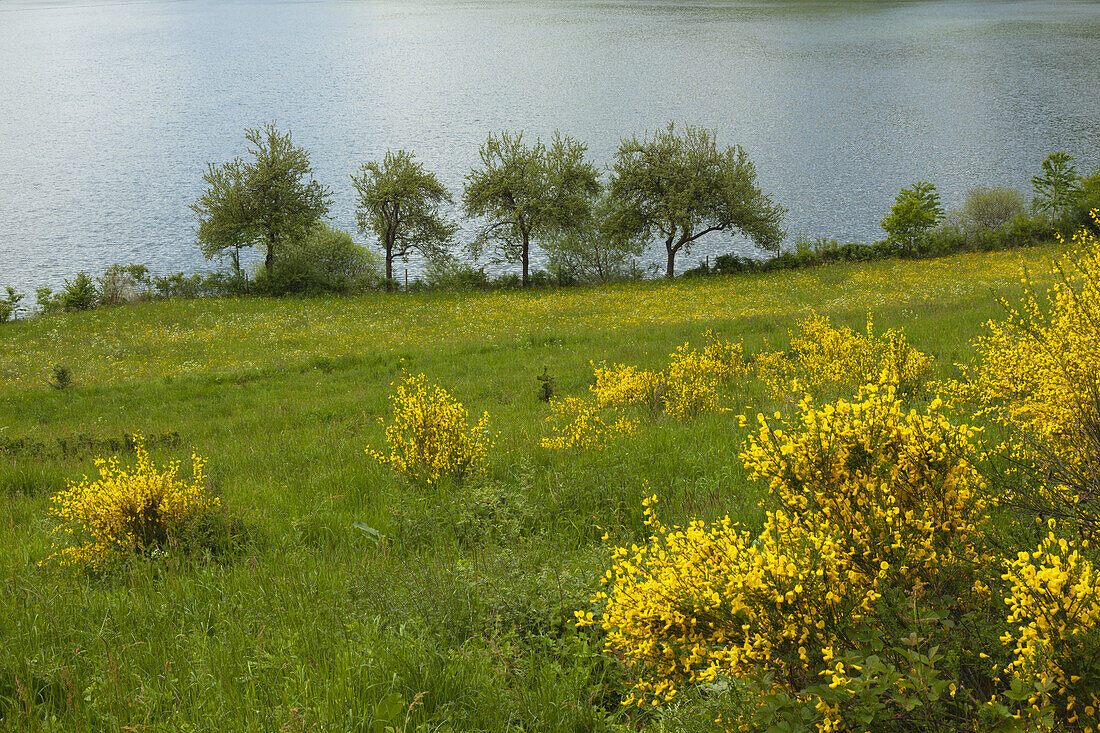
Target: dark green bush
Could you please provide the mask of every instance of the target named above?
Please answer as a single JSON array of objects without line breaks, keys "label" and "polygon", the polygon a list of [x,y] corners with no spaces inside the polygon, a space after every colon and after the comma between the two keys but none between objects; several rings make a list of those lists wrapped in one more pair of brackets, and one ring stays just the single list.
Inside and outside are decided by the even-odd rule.
[{"label": "dark green bush", "polygon": [[283,254],[276,260],[274,269],[269,275],[265,269],[257,273],[253,286],[256,293],[267,295],[349,293],[379,287],[382,283],[377,257],[364,248],[356,245],[349,234],[323,224],[301,240],[288,243]]},{"label": "dark green bush", "polygon": [[96,306],[98,299],[98,292],[93,281],[84,271],[80,271],[72,281],[65,280],[63,290],[58,296],[61,307],[65,312],[81,310],[90,310]]}]

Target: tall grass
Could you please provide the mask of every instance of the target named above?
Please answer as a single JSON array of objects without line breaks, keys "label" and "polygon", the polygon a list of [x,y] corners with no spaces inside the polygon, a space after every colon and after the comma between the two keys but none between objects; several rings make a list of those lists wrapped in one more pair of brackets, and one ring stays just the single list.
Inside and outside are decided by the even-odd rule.
[{"label": "tall grass", "polygon": [[[985,320],[1000,316],[992,295],[1016,296],[1021,265],[1036,269],[1053,251],[1036,249],[913,262],[888,261],[791,272],[532,293],[428,294],[297,300],[221,299],[152,303],[38,318],[0,326],[0,726],[13,730],[382,730],[542,730],[709,729],[704,705],[641,713],[621,709],[622,673],[594,633],[573,628],[571,611],[585,604],[607,565],[605,533],[619,545],[644,537],[640,498],[658,492],[667,522],[732,514],[758,525],[760,487],[749,483],[736,453],[746,434],[726,412],[684,421],[656,418],[600,453],[538,449],[550,408],[536,396],[545,369],[560,396],[586,394],[593,359],[660,368],[675,347],[711,329],[727,340],[744,340],[746,355],[783,346],[798,314],[810,307],[858,330],[872,311],[877,328],[902,328],[914,346],[935,356],[939,376],[951,375]],[[232,551],[208,556],[135,559],[113,574],[96,576],[37,566],[50,549],[49,496],[92,469],[93,450],[70,447],[136,432],[180,435],[179,447],[153,447],[155,461],[205,455],[214,489],[249,529]],[[413,487],[363,453],[381,446],[391,384],[404,369],[424,373],[462,400],[472,414],[489,411],[498,443],[485,479],[423,488]],[[760,384],[747,379],[726,395],[733,413],[788,408],[768,401]],[[46,384],[54,363],[70,368],[74,385],[60,391]]]}]

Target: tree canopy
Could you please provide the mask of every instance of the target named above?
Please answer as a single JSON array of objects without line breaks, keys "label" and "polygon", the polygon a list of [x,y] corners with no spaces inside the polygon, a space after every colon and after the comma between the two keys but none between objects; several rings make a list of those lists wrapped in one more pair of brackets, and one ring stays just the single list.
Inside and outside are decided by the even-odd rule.
[{"label": "tree canopy", "polygon": [[440,205],[454,201],[445,187],[408,152],[401,150],[395,152],[387,151],[382,162],[373,161],[363,164],[359,174],[351,177],[358,194],[357,221],[361,233],[374,235],[385,254],[385,274],[388,290],[392,287],[392,264],[395,257],[406,257],[413,251],[418,251],[430,260],[446,253],[457,227],[440,210]]},{"label": "tree canopy", "polygon": [[717,148],[715,133],[688,125],[681,137],[671,123],[648,139],[631,138],[623,140],[617,152],[610,185],[612,199],[616,202],[613,229],[621,236],[649,241],[656,237],[663,241],[667,255],[666,275],[673,278],[675,257],[682,249],[686,254],[700,237],[713,232],[742,233],[763,249],[777,251],[785,233],[779,226],[785,211],[757,187],[755,167],[740,146],[731,146],[721,151]]},{"label": "tree canopy", "polygon": [[926,233],[942,219],[944,215],[939,196],[933,184],[926,182],[916,182],[912,188],[903,188],[896,197],[895,202],[889,215],[882,220],[881,225],[888,235],[887,239],[902,251],[911,253],[914,247],[922,240]]},{"label": "tree canopy", "polygon": [[245,129],[251,160],[237,158],[220,166],[211,163],[203,177],[209,187],[191,207],[198,218],[197,238],[204,255],[209,258],[232,249],[235,268],[240,275],[239,249],[259,244],[265,248],[265,270],[271,275],[279,247],[292,239],[306,235],[328,214],[332,193],[313,178],[308,151],[291,143],[291,133],[281,134],[272,122],[259,129]]},{"label": "tree canopy", "polygon": [[599,191],[599,172],[583,158],[588,147],[574,139],[556,133],[549,149],[538,140],[530,147],[523,142],[523,132],[512,134],[504,132],[497,136],[491,134],[480,150],[482,166],[467,174],[463,203],[466,215],[483,219],[469,251],[477,257],[485,247],[491,247],[500,261],[521,263],[523,285],[529,282],[530,248],[533,242],[545,239],[584,220],[592,199]]}]

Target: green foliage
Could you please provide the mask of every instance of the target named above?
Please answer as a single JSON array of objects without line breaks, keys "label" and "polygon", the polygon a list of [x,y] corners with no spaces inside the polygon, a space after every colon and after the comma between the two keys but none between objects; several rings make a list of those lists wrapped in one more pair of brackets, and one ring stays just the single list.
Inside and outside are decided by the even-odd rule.
[{"label": "green foliage", "polygon": [[292,144],[291,133],[281,134],[272,122],[259,129],[245,129],[252,161],[236,158],[220,166],[209,164],[203,179],[209,187],[191,207],[199,222],[196,235],[204,257],[227,256],[232,258],[235,274],[242,276],[239,254],[241,249],[259,244],[265,248],[265,270],[269,276],[273,274],[278,251],[309,233],[328,212],[332,193],[313,178],[308,151]]},{"label": "green foliage", "polygon": [[1097,170],[1087,177],[1079,179],[1078,193],[1075,199],[1071,217],[1067,229],[1074,232],[1082,228],[1088,230],[1095,236],[1100,236],[1100,224],[1089,213],[1094,210],[1100,210],[1100,170]]},{"label": "green foliage", "polygon": [[114,263],[97,279],[99,284],[98,290],[100,303],[106,305],[114,305],[149,298],[152,292],[152,285],[149,278],[149,270],[145,265],[137,264],[122,265]]},{"label": "green foliage", "polygon": [[1031,179],[1034,195],[1033,204],[1037,210],[1049,214],[1056,220],[1065,219],[1070,213],[1079,191],[1077,171],[1073,163],[1073,156],[1063,152],[1053,152],[1041,163],[1042,173]]},{"label": "green foliage", "polygon": [[523,286],[529,284],[530,245],[587,222],[592,199],[599,191],[598,170],[585,160],[586,145],[556,132],[548,149],[539,139],[531,146],[525,145],[522,131],[514,134],[503,132],[498,136],[491,134],[479,151],[483,167],[474,169],[467,175],[462,204],[466,215],[483,219],[469,250],[476,258],[488,246],[502,262],[521,262]]},{"label": "green foliage", "polygon": [[983,230],[996,230],[1004,228],[1014,219],[1024,214],[1026,201],[1022,193],[1014,189],[996,187],[976,186],[969,190],[961,212],[961,218],[968,232]]},{"label": "green foliage", "polygon": [[906,254],[910,254],[925,240],[928,233],[943,217],[943,211],[938,194],[933,184],[926,182],[918,182],[911,188],[903,188],[896,198],[890,214],[880,222],[887,235],[887,241]]},{"label": "green foliage", "polygon": [[490,279],[483,268],[476,268],[472,264],[461,261],[448,254],[429,261],[426,268],[424,284],[427,288],[460,291],[467,291],[477,289],[484,289],[490,287]]},{"label": "green foliage", "polygon": [[365,248],[355,244],[348,233],[333,228],[322,222],[303,238],[290,242],[270,275],[263,269],[256,274],[253,289],[256,293],[267,295],[338,293],[360,292],[380,285],[379,259]]},{"label": "green foliage", "polygon": [[351,177],[358,194],[357,220],[360,233],[374,235],[385,254],[385,275],[387,291],[393,288],[393,258],[405,258],[415,250],[429,259],[437,259],[447,251],[457,227],[440,210],[441,204],[453,202],[445,187],[407,151],[387,152],[382,162],[373,161],[363,164],[358,176]]},{"label": "green foliage", "polygon": [[71,281],[66,279],[61,293],[57,296],[62,310],[66,312],[81,310],[89,310],[94,308],[98,300],[98,293],[93,280],[82,270]]},{"label": "green foliage", "polygon": [[0,323],[4,323],[16,318],[22,309],[19,305],[25,297],[22,293],[17,292],[15,288],[11,286],[6,286],[6,297],[0,299]]},{"label": "green foliage", "polygon": [[616,155],[610,187],[613,204],[609,228],[625,241],[637,239],[647,242],[656,237],[663,241],[667,255],[666,276],[673,278],[675,255],[682,250],[686,253],[699,238],[712,232],[742,233],[764,250],[777,251],[784,236],[780,223],[785,210],[757,188],[755,167],[739,145],[718,150],[714,133],[705,129],[688,126],[681,137],[671,123],[649,139],[624,139]]},{"label": "green foliage", "polygon": [[557,227],[552,235],[543,242],[543,248],[549,256],[550,269],[562,280],[566,277],[573,281],[606,283],[628,277],[631,271],[630,264],[631,258],[641,256],[646,242],[641,238],[616,230],[613,226],[615,201],[606,193],[597,199],[587,211],[582,213],[568,226]]}]

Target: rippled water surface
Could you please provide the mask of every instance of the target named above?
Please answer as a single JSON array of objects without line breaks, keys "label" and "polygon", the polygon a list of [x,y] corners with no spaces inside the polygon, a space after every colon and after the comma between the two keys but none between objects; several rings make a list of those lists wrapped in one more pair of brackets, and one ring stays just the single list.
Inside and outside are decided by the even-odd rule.
[{"label": "rippled water surface", "polygon": [[[898,189],[922,178],[935,182],[949,207],[978,182],[1024,189],[1047,153],[1066,149],[1084,172],[1100,167],[1100,3],[1047,0],[1031,2],[786,2],[591,0],[228,2],[196,0],[117,3],[0,1],[0,284],[56,285],[82,268],[96,274],[113,262],[143,262],[159,273],[209,267],[194,244],[191,204],[201,191],[204,166],[244,152],[243,129],[275,119],[309,150],[319,179],[333,189],[335,224],[354,230],[352,172],[389,148],[410,148],[457,193],[488,132],[514,128],[545,137],[557,129],[586,141],[595,160],[607,164],[623,135],[654,129],[672,120],[715,128],[721,143],[741,143],[757,166],[762,187],[788,208],[787,230],[848,240],[872,240]],[[707,254],[752,248],[727,238],[710,241],[679,262],[683,267]]]}]

